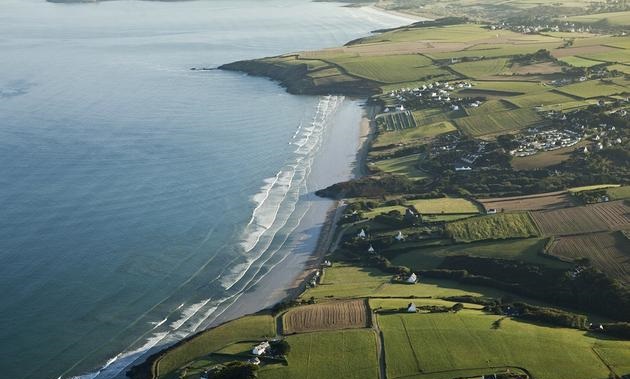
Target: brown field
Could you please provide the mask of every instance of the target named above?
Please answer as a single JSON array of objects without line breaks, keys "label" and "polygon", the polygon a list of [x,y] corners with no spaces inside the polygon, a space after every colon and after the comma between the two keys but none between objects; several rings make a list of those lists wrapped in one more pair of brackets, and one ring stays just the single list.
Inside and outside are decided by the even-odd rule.
[{"label": "brown field", "polygon": [[565,191],[560,191],[533,195],[514,197],[483,199],[477,199],[483,205],[486,210],[493,208],[500,212],[505,211],[510,211],[545,210],[570,207],[573,203],[571,196]]},{"label": "brown field", "polygon": [[561,258],[570,259],[588,258],[593,266],[610,276],[621,281],[627,285],[630,284],[630,244],[626,238],[619,232],[604,232],[575,236],[559,237],[552,245],[548,253]]},{"label": "brown field", "polygon": [[616,202],[603,203],[577,207],[532,212],[532,217],[541,232],[546,235],[551,235],[562,236],[617,230],[630,228],[629,215],[630,208],[621,201],[614,201]]},{"label": "brown field", "polygon": [[290,310],[282,316],[283,330],[285,334],[326,330],[356,328],[363,328],[369,326],[368,308],[364,300],[353,300],[349,301],[335,301],[324,303],[299,307]]},{"label": "brown field", "polygon": [[603,219],[611,230],[628,229],[630,226],[630,206],[626,205],[623,201],[616,201],[608,203],[591,206],[596,214]]}]

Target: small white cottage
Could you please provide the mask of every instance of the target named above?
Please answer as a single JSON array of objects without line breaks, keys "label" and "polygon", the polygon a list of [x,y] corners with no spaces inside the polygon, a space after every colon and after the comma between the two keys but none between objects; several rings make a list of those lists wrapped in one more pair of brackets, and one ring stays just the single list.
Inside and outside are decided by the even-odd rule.
[{"label": "small white cottage", "polygon": [[258,356],[260,356],[266,352],[266,351],[270,346],[270,344],[266,341],[265,341],[255,346],[252,350],[252,354]]},{"label": "small white cottage", "polygon": [[358,233],[357,237],[362,239],[366,238],[366,233],[364,229],[360,229],[362,230]]},{"label": "small white cottage", "polygon": [[413,303],[409,303],[407,308],[407,312],[410,313],[416,313],[417,311],[416,305]]},{"label": "small white cottage", "polygon": [[411,284],[415,284],[417,281],[417,277],[415,273],[413,273],[407,278],[406,282]]}]

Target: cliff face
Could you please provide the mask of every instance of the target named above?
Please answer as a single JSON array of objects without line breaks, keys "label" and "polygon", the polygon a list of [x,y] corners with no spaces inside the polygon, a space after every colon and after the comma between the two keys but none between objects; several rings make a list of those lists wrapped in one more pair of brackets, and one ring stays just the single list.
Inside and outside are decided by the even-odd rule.
[{"label": "cliff face", "polygon": [[253,76],[267,77],[280,83],[290,93],[295,94],[318,95],[339,95],[365,97],[381,92],[377,83],[367,80],[346,76],[337,81],[317,82],[308,75],[309,71],[307,64],[293,64],[289,65],[276,63],[263,60],[247,60],[245,61],[238,61],[220,66],[219,69],[233,71],[243,72]]}]

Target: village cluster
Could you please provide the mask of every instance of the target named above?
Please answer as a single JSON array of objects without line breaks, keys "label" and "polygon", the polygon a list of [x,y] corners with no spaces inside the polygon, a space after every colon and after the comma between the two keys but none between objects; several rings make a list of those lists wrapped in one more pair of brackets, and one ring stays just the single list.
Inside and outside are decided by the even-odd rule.
[{"label": "village cluster", "polygon": [[480,100],[476,99],[451,98],[451,92],[456,90],[469,89],[473,86],[470,82],[463,81],[450,83],[435,81],[437,82],[422,85],[421,87],[409,88],[405,88],[394,90],[389,93],[389,97],[399,102],[399,104],[392,107],[387,107],[383,110],[386,113],[398,111],[405,111],[406,108],[413,107],[413,108],[443,106],[447,106],[454,111],[459,111],[462,107],[469,108],[478,108],[482,103]]},{"label": "village cluster", "polygon": [[527,130],[528,133],[516,137],[516,143],[518,143],[518,147],[510,151],[511,156],[522,157],[533,155],[545,151],[550,151],[573,146],[579,143],[582,139],[584,135],[578,132],[566,129],[562,130],[555,129],[540,130],[537,128],[532,128]]},{"label": "village cluster", "polygon": [[547,32],[581,33],[587,33],[591,32],[591,28],[588,26],[582,26],[566,22],[555,24],[518,24],[516,25],[508,23],[502,22],[488,26],[490,30],[508,30],[525,34],[537,34]]}]

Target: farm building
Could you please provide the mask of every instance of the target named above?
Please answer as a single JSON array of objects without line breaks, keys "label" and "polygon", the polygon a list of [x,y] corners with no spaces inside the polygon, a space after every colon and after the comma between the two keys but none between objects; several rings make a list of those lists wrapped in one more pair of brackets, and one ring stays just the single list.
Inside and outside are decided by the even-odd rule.
[{"label": "farm building", "polygon": [[409,303],[407,308],[407,312],[410,313],[416,313],[417,311],[416,305],[413,303]]},{"label": "farm building", "polygon": [[417,277],[415,273],[412,273],[406,280],[407,283],[414,284],[417,282]]},{"label": "farm building", "polygon": [[360,229],[362,230],[357,234],[357,237],[362,239],[366,238],[366,233],[364,229]]},{"label": "farm building", "polygon": [[375,252],[375,250],[371,244],[368,249],[368,253],[374,254]]},{"label": "farm building", "polygon": [[258,356],[259,356],[263,355],[270,346],[269,342],[267,341],[265,341],[255,346],[252,350],[252,354]]}]

